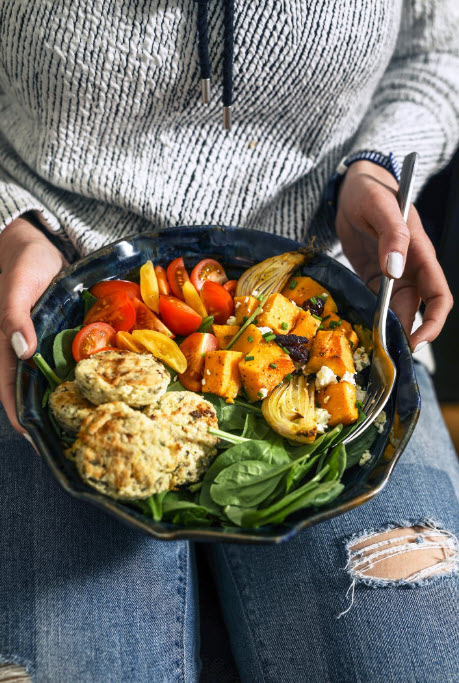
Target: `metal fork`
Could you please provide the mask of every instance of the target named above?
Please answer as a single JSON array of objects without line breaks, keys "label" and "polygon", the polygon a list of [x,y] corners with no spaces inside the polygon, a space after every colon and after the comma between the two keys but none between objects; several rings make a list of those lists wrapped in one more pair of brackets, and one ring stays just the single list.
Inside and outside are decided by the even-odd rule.
[{"label": "metal fork", "polygon": [[[396,367],[387,350],[386,339],[386,326],[387,316],[394,280],[382,274],[377,300],[372,331],[373,343],[373,354],[367,390],[368,394],[363,409],[367,417],[349,436],[344,439],[342,443],[347,444],[358,438],[369,425],[373,423],[383,410],[389,398],[396,380]],[[403,217],[406,223],[410,206],[419,155],[414,152],[405,157],[402,168],[397,200]]]}]

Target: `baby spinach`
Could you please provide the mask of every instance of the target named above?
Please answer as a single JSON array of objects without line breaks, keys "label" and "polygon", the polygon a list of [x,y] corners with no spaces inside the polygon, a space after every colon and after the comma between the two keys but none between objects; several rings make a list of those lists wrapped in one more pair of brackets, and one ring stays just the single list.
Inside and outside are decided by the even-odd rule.
[{"label": "baby spinach", "polygon": [[55,366],[55,372],[62,380],[66,381],[76,365],[72,352],[72,345],[75,337],[81,328],[81,326],[75,328],[63,330],[56,335],[53,344],[53,358]]},{"label": "baby spinach", "polygon": [[202,319],[202,320],[199,327],[198,328],[197,332],[204,333],[206,333],[210,331],[212,327],[214,321],[214,317],[210,315]]},{"label": "baby spinach", "polygon": [[378,431],[374,424],[370,424],[365,430],[357,439],[346,446],[347,460],[346,468],[350,468],[358,463],[364,452],[372,446],[378,435]]},{"label": "baby spinach", "polygon": [[340,443],[331,450],[330,455],[326,458],[325,463],[329,467],[329,471],[328,471],[324,481],[339,481],[346,468],[346,449],[344,444]]},{"label": "baby spinach", "polygon": [[84,290],[81,294],[84,304],[84,317],[86,317],[87,313],[97,300],[97,298],[91,294],[88,290]]}]

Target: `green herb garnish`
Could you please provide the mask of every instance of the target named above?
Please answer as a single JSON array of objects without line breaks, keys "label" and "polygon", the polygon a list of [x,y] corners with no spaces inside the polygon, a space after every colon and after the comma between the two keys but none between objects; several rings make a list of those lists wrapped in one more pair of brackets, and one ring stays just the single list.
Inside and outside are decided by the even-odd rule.
[{"label": "green herb garnish", "polygon": [[286,322],[282,322],[281,325],[281,329],[286,330],[288,329],[288,323]]}]

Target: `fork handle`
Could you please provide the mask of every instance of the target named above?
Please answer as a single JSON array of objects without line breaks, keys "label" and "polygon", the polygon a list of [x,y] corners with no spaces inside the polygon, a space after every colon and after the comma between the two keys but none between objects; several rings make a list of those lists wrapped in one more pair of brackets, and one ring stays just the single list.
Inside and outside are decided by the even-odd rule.
[{"label": "fork handle", "polygon": [[[407,155],[403,162],[398,192],[397,193],[397,200],[404,220],[406,223],[411,202],[419,156],[415,151]],[[383,274],[380,283],[375,312],[373,331],[373,338],[377,333],[384,349],[387,349],[386,342],[386,332],[387,314],[391,297],[394,280],[388,277]],[[372,342],[376,343],[375,338]]]}]

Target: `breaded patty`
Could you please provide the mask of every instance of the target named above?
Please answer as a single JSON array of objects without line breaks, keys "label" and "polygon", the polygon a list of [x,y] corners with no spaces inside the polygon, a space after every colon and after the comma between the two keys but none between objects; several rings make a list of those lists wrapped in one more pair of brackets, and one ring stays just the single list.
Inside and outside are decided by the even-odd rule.
[{"label": "breaded patty", "polygon": [[171,436],[178,447],[177,462],[173,475],[171,485],[175,486],[198,481],[207,469],[217,453],[216,446],[217,438],[207,432],[208,427],[218,428],[217,416],[213,405],[198,394],[186,391],[177,392],[173,391],[163,395],[155,405],[147,406],[143,411],[157,425],[163,430],[168,430]]},{"label": "breaded patty", "polygon": [[49,403],[54,417],[61,428],[67,432],[75,435],[79,430],[83,421],[96,407],[83,396],[75,381],[69,381],[61,384],[49,395]]},{"label": "breaded patty", "polygon": [[67,453],[74,461],[81,476],[90,486],[115,499],[140,499],[171,488],[173,473],[176,468],[178,448],[167,428],[154,422],[141,412],[133,409],[121,402],[113,402],[98,406],[83,423],[76,441]]},{"label": "breaded patty", "polygon": [[162,363],[150,354],[139,354],[132,351],[108,351],[97,353],[77,364],[75,372],[75,379],[81,391],[88,400],[95,404],[102,404],[115,401],[122,401],[130,406],[139,407],[152,403],[165,393],[170,380],[170,375]]}]

